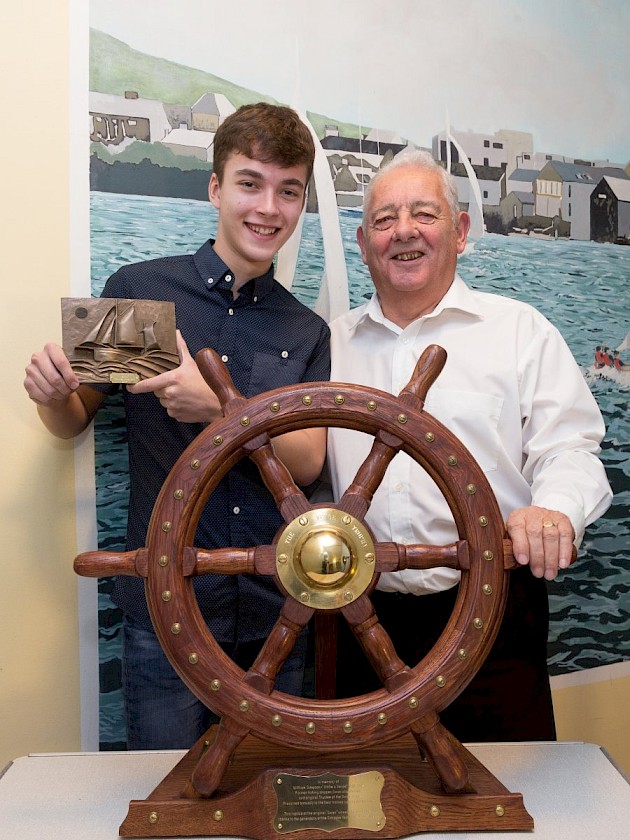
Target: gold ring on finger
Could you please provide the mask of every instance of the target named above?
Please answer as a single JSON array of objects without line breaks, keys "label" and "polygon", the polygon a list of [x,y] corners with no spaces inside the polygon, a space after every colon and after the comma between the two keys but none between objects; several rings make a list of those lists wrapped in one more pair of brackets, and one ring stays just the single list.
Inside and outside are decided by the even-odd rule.
[{"label": "gold ring on finger", "polygon": [[542,522],[542,527],[544,528],[548,528],[553,527],[557,524],[550,520],[546,520]]}]

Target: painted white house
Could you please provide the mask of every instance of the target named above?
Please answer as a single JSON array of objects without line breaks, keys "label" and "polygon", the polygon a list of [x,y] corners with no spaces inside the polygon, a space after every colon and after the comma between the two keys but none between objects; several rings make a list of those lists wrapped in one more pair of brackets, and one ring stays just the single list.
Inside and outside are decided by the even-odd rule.
[{"label": "painted white house", "polygon": [[136,140],[142,140],[148,142],[159,142],[172,130],[162,103],[156,100],[140,98],[135,91],[127,91],[124,96],[91,92],[89,94],[90,138],[93,142],[99,142],[107,146],[110,150],[120,150]]},{"label": "painted white house", "polygon": [[175,128],[160,143],[178,155],[193,157],[204,162],[212,162],[213,158],[213,148],[215,133],[207,131],[189,130],[185,128]]},{"label": "painted white house", "polygon": [[602,178],[609,176],[623,180],[630,180],[621,169],[611,167],[597,167],[586,165],[565,163],[558,161],[550,161],[538,174],[535,183],[535,215],[551,218],[558,216],[571,224],[570,238],[588,241],[591,237],[591,195]]},{"label": "painted white house", "polygon": [[223,121],[236,110],[227,98],[222,94],[209,92],[204,94],[193,104],[191,109],[192,115],[192,126],[194,130],[215,132]]}]

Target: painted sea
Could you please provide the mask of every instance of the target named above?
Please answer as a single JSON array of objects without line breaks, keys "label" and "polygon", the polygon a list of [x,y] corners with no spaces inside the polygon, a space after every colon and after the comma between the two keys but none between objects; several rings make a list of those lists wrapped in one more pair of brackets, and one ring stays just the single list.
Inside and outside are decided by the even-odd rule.
[{"label": "painted sea", "polygon": [[[607,379],[589,378],[590,386],[602,410],[608,428],[601,455],[616,497],[608,513],[588,529],[577,564],[549,587],[552,618],[549,646],[550,672],[555,675],[630,659],[630,419],[629,414],[630,388]],[[459,272],[471,287],[519,298],[537,307],[560,329],[586,376],[597,343],[616,347],[630,330],[630,247],[594,243],[488,235],[460,259]],[[170,254],[192,252],[216,230],[216,211],[208,203],[175,199],[91,193],[91,225],[92,293],[99,295],[108,276],[123,264]],[[127,497],[125,428],[121,402],[115,400],[97,416],[96,439],[97,503],[100,549],[112,549],[124,546]],[[124,728],[120,682],[120,615],[109,599],[110,581],[101,580],[99,594],[101,701],[101,749],[124,748]],[[307,214],[293,292],[307,305],[314,306],[323,269],[323,252],[318,217]],[[359,305],[371,292],[371,282],[354,240],[358,216],[341,210],[340,217],[349,277],[351,306]]]}]

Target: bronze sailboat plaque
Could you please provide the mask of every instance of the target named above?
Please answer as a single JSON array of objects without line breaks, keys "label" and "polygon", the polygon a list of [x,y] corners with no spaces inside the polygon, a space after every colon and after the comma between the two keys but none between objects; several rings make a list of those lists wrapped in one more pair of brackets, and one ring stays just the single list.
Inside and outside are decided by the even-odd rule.
[{"label": "bronze sailboat plaque", "polygon": [[63,348],[74,370],[81,382],[90,383],[102,382],[131,384],[177,367],[179,363],[176,340],[174,303],[148,300],[101,298],[62,298],[62,320]]}]

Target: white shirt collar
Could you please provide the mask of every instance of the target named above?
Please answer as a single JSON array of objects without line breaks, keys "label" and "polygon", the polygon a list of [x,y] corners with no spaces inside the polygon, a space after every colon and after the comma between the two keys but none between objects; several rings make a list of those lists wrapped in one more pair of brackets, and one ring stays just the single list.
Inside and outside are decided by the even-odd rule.
[{"label": "white shirt collar", "polygon": [[[417,323],[423,318],[433,318],[448,310],[457,310],[481,319],[483,318],[483,313],[475,294],[464,282],[460,276],[456,274],[453,282],[433,311],[411,323]],[[367,303],[348,313],[346,324],[348,331],[351,332],[355,330],[368,319],[376,323],[385,325],[390,329],[400,329],[384,316],[376,290]]]}]

